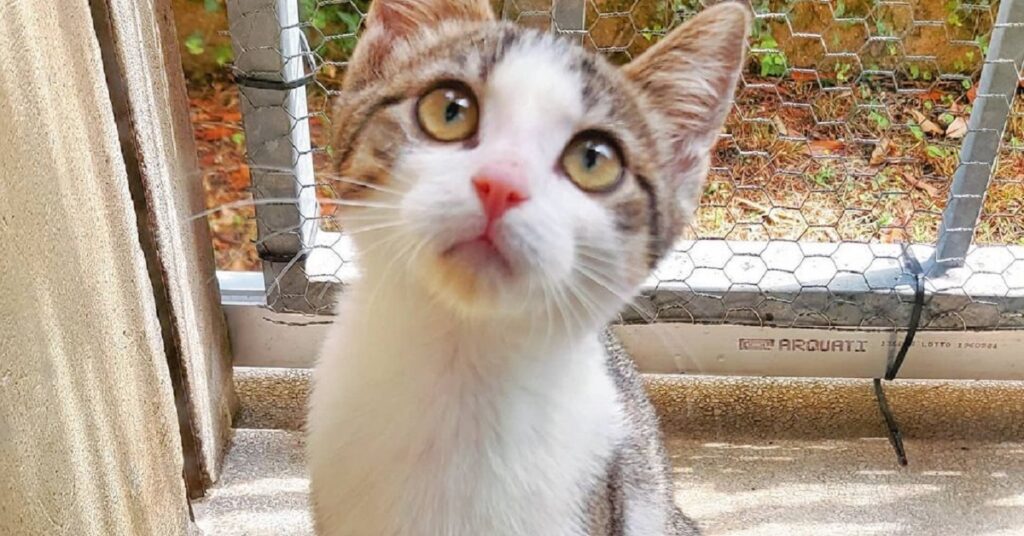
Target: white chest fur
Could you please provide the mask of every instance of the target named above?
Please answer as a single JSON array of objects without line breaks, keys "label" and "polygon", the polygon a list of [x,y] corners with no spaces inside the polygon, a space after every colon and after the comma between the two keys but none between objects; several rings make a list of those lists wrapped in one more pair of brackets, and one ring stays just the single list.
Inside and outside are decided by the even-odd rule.
[{"label": "white chest fur", "polygon": [[329,339],[314,375],[308,443],[315,515],[321,535],[428,535],[433,536],[500,535],[582,536],[587,493],[605,471],[614,445],[622,434],[622,414],[615,388],[604,366],[603,350],[594,337],[559,355],[517,355],[496,341],[457,334],[427,317],[378,319],[363,308],[360,316],[343,314]]}]

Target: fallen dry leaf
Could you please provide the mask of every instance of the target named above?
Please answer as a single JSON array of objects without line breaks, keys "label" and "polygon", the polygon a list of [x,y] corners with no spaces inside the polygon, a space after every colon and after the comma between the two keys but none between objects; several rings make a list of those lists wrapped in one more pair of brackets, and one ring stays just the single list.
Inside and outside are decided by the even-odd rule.
[{"label": "fallen dry leaf", "polygon": [[214,141],[228,138],[239,129],[226,126],[207,126],[207,127],[196,130],[196,137],[206,141]]},{"label": "fallen dry leaf", "polygon": [[882,138],[870,155],[869,165],[874,166],[878,166],[885,162],[891,143],[888,138]]},{"label": "fallen dry leaf", "polygon": [[817,75],[814,71],[809,71],[793,69],[790,74],[791,78],[795,81],[801,82],[816,81],[819,79]]},{"label": "fallen dry leaf", "polygon": [[772,116],[772,122],[776,127],[780,136],[789,136],[789,131],[785,123],[777,116]]},{"label": "fallen dry leaf", "polygon": [[909,174],[900,174],[899,176],[905,181],[913,187],[923,191],[932,198],[939,197],[939,191],[935,187],[928,183]]},{"label": "fallen dry leaf", "polygon": [[930,120],[922,113],[911,108],[909,111],[923,131],[927,133],[940,136],[945,134],[945,130]]},{"label": "fallen dry leaf", "polygon": [[945,132],[946,136],[951,139],[959,139],[964,137],[967,132],[967,122],[962,117],[958,117],[949,124]]},{"label": "fallen dry leaf", "polygon": [[228,177],[228,182],[231,187],[237,190],[243,190],[249,187],[251,183],[250,178],[248,165],[244,163],[240,163],[237,168],[231,171]]},{"label": "fallen dry leaf", "polygon": [[944,130],[938,125],[930,120],[926,119],[919,124],[924,132],[939,136],[944,135]]},{"label": "fallen dry leaf", "polygon": [[809,142],[810,152],[812,156],[821,156],[839,153],[842,153],[844,149],[844,142],[837,140],[813,140]]}]

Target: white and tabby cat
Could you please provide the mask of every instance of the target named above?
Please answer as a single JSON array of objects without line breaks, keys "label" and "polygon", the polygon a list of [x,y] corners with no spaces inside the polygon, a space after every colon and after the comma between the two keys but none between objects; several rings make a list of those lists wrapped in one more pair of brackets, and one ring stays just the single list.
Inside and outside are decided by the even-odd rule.
[{"label": "white and tabby cat", "polygon": [[749,12],[735,2],[710,7],[620,70],[566,40],[494,20],[487,0],[379,0],[373,3],[334,118],[338,186],[346,205],[338,218],[355,240],[363,277],[347,290],[316,369],[307,427],[315,524],[319,534],[334,536],[624,536],[697,534],[697,529],[674,506],[672,483],[655,416],[632,364],[602,331],[675,240],[694,207],[741,68]]}]

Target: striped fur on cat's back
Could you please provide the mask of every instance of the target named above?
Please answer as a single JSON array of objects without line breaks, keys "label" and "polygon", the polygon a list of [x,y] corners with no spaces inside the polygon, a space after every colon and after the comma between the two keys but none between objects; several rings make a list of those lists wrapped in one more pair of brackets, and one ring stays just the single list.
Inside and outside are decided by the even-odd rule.
[{"label": "striped fur on cat's back", "polygon": [[343,202],[337,218],[356,246],[362,277],[346,290],[315,369],[307,429],[314,517],[318,535],[460,536],[464,535],[639,536],[698,534],[697,529],[675,506],[670,472],[656,418],[632,363],[604,330],[672,245],[695,208],[710,156],[739,76],[749,18],[747,7],[732,3],[710,7],[621,69],[559,37],[496,21],[486,0],[378,0],[373,3],[334,112],[335,188]]}]

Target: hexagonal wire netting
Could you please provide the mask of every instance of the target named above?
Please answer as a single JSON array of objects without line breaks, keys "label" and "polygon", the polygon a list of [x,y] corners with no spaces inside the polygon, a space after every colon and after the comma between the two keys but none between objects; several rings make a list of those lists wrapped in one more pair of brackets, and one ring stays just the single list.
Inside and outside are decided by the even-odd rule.
[{"label": "hexagonal wire netting", "polygon": [[[649,282],[642,296],[621,315],[624,322],[666,321],[812,327],[843,326],[904,328],[910,320],[919,280],[927,295],[921,325],[925,329],[1024,329],[1024,101],[1018,89],[1024,45],[1024,8],[992,1],[754,0],[755,25],[749,43],[750,52],[731,114],[714,153],[712,171],[693,226]],[[258,243],[268,287],[268,306],[279,311],[322,313],[331,306],[330,290],[354,274],[348,244],[333,218],[333,207],[312,202],[336,195],[329,178],[329,109],[369,4],[368,0],[234,0],[228,4],[246,129],[259,231]],[[520,24],[563,33],[617,63],[627,62],[705,6],[697,0],[508,0],[494,2],[497,13]],[[979,247],[965,250],[973,234]],[[313,169],[325,171],[317,183]]]}]

